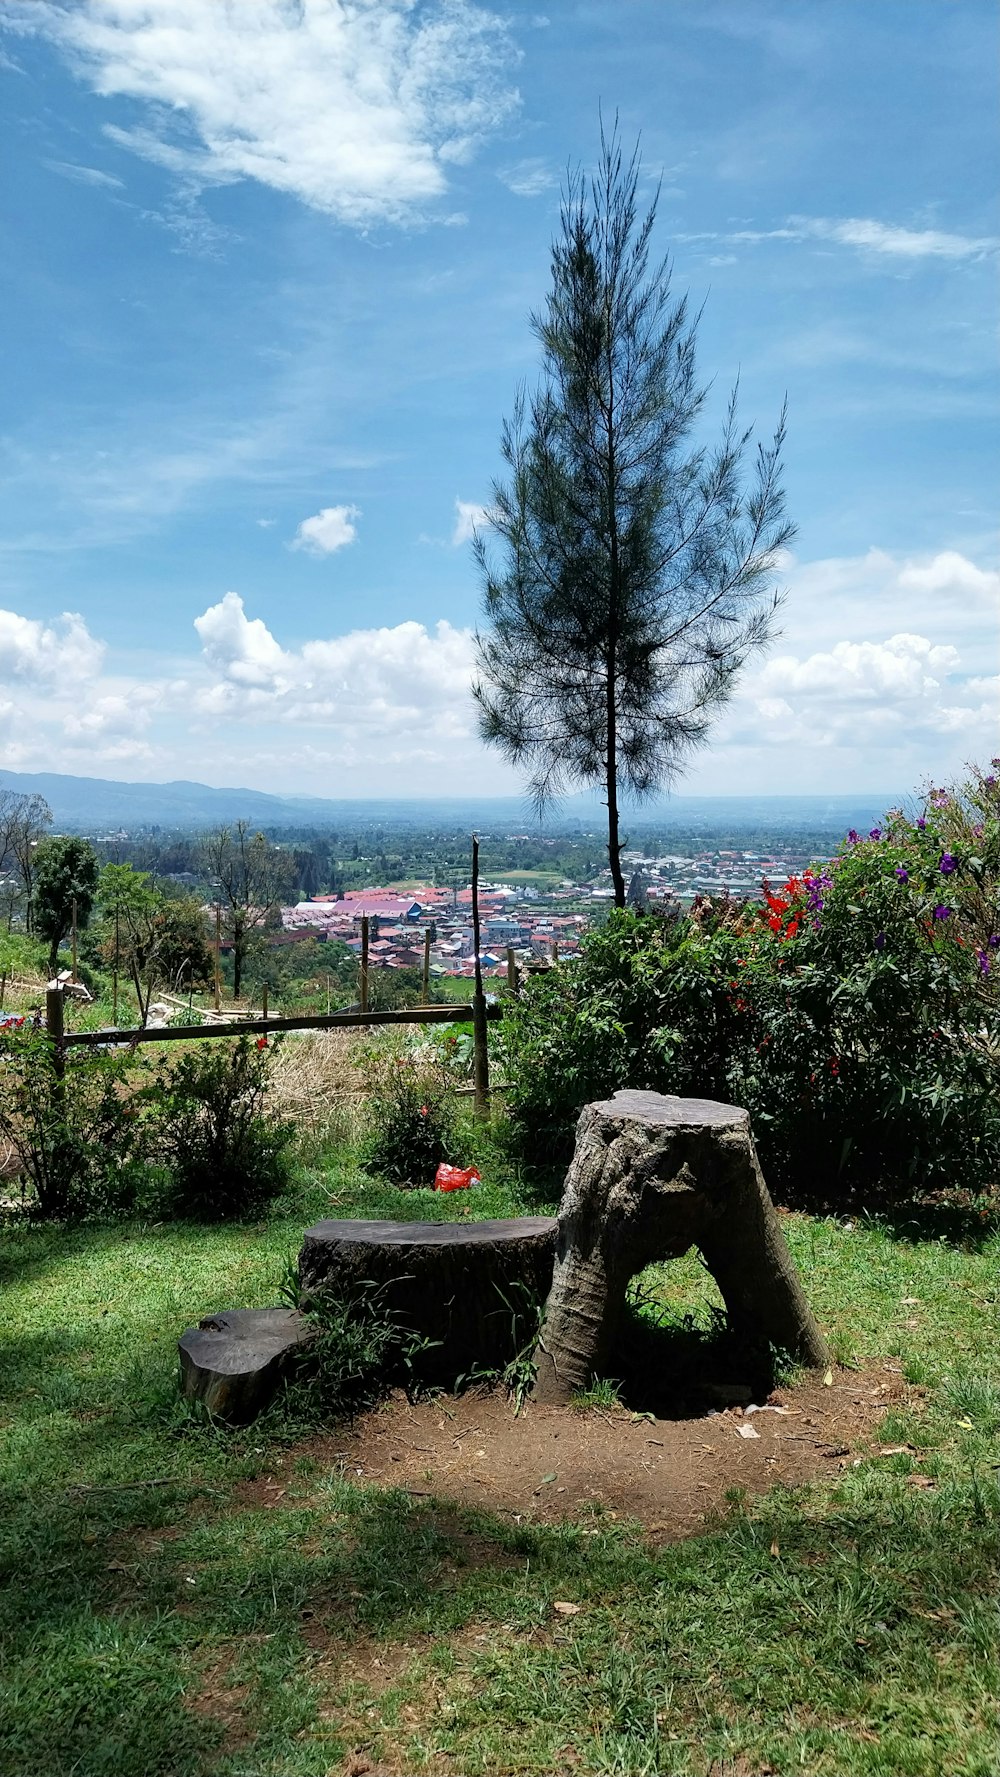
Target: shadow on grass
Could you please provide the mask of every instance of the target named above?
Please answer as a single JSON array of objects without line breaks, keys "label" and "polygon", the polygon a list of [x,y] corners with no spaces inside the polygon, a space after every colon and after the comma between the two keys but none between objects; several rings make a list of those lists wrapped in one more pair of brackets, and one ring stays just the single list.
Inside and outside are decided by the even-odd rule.
[{"label": "shadow on grass", "polygon": [[753,1346],[730,1330],[722,1311],[711,1310],[709,1326],[700,1325],[691,1314],[675,1319],[656,1316],[628,1301],[618,1331],[607,1372],[620,1382],[620,1399],[632,1411],[651,1412],[658,1418],[677,1419],[703,1416],[708,1409],[752,1400],[762,1404],[778,1380],[780,1365],[770,1348]]},{"label": "shadow on grass", "polygon": [[[16,1565],[8,1565],[0,1601],[6,1695],[0,1715],[0,1770],[64,1777],[236,1777],[236,1773],[321,1777],[356,1744],[384,1735],[402,1751],[411,1729],[360,1682],[349,1658],[362,1645],[379,1644],[424,1674],[450,1641],[476,1684],[459,1692],[469,1770],[558,1767],[537,1758],[573,1743],[588,1765],[599,1737],[621,1731],[654,1737],[667,1679],[681,1700],[672,1724],[698,1738],[701,1687],[722,1682],[735,1707],[786,1722],[802,1709],[814,1725],[847,1709],[877,1708],[890,1649],[894,1683],[919,1694],[937,1649],[987,1632],[978,1599],[989,1597],[995,1532],[973,1502],[960,1514],[923,1499],[862,1498],[818,1518],[798,1515],[793,1499],[776,1497],[751,1519],[738,1510],[710,1536],[655,1551],[624,1527],[541,1529],[319,1474],[270,1505],[215,1482],[210,1493],[115,1491],[59,1500],[47,1493],[21,1505]],[[442,1694],[428,1697],[423,1743],[448,1750],[453,1718]],[[639,1653],[629,1665],[627,1695],[613,1684],[624,1636]],[[553,1616],[553,1599],[576,1600],[583,1611],[568,1631]],[[659,1769],[653,1739],[624,1769]],[[461,1638],[474,1621],[480,1652]]]}]

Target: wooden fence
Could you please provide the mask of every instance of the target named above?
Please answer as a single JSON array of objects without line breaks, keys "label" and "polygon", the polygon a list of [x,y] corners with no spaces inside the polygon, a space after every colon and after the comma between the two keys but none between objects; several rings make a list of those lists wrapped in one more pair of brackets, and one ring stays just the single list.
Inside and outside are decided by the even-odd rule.
[{"label": "wooden fence", "polygon": [[476,1109],[482,1115],[488,1112],[489,1078],[486,1039],[487,1024],[503,1017],[503,1005],[486,1003],[484,996],[475,996],[473,1005],[427,1005],[383,1011],[367,1011],[246,1019],[231,1022],[71,1032],[65,1030],[63,990],[56,988],[46,992],[46,1029],[55,1049],[57,1068],[63,1069],[67,1047],[130,1047],[143,1043],[261,1035],[265,1037],[287,1031],[362,1028],[391,1025],[473,1022],[476,1069]]}]

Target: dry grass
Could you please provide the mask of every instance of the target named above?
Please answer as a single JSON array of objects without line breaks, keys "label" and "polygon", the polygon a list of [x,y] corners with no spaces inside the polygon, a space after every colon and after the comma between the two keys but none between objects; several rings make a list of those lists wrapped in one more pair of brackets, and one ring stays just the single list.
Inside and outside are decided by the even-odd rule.
[{"label": "dry grass", "polygon": [[274,1111],[296,1123],[301,1148],[315,1151],[334,1141],[353,1143],[360,1136],[364,1122],[364,1100],[367,1090],[364,1069],[364,1051],[371,1039],[351,1031],[334,1029],[290,1033],[274,1052],[270,1098]]}]

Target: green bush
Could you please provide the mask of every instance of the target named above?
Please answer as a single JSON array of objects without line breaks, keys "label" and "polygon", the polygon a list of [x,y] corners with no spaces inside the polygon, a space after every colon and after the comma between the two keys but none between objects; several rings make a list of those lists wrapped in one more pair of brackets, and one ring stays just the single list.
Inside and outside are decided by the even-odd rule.
[{"label": "green bush", "polygon": [[265,1041],[242,1036],[233,1044],[221,1041],[198,1044],[159,1074],[155,1111],[158,1153],[173,1177],[172,1208],[174,1215],[212,1221],[256,1215],[286,1185],[290,1171],[289,1148],[294,1126],[266,1116],[271,1050]]},{"label": "green bush", "polygon": [[701,908],[684,922],[617,912],[585,942],[582,962],[531,980],[503,1029],[513,1128],[524,1151],[569,1151],[574,1120],[583,1104],[625,1085],[727,1100],[748,1107],[766,1173],[787,1200],[877,1205],[930,1192],[991,1193],[1000,1174],[1000,1025],[996,979],[1000,966],[1000,797],[995,776],[978,774],[957,792],[931,791],[915,818],[896,811],[866,837],[851,833],[836,859],[743,907]]},{"label": "green bush", "polygon": [[135,1093],[134,1060],[80,1049],[67,1051],[64,1074],[58,1070],[54,1049],[44,1032],[25,1027],[0,1031],[0,1136],[9,1145],[34,1193],[30,1209],[42,1217],[72,1220],[133,1210],[146,1182],[144,1163],[148,1150],[148,1130],[144,1103]]},{"label": "green bush", "polygon": [[439,1163],[451,1158],[450,1148],[454,1125],[454,1108],[448,1084],[434,1064],[420,1055],[396,1050],[369,1056],[370,1097],[367,1103],[371,1129],[363,1145],[362,1162],[366,1169],[403,1188],[431,1187]]}]

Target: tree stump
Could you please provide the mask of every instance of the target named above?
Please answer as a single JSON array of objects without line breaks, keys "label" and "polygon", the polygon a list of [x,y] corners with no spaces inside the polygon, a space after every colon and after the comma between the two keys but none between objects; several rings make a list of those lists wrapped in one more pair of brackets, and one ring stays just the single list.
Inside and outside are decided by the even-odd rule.
[{"label": "tree stump", "polygon": [[813,1367],[830,1363],[828,1347],[808,1305],[759,1167],[746,1110],[716,1102],[621,1090],[609,1100],[585,1106],[578,1124],[576,1146],[560,1208],[554,1276],[537,1353],[536,1399],[557,1404],[586,1388],[607,1360],[631,1277],[652,1262],[680,1256],[693,1245],[699,1248],[721,1291],[732,1327],[750,1343],[771,1343]]},{"label": "tree stump", "polygon": [[227,1311],[204,1318],[197,1328],[188,1328],[179,1341],[182,1390],[187,1399],[200,1399],[212,1415],[235,1424],[248,1424],[270,1401],[293,1353],[311,1337],[311,1329],[305,1317],[291,1309],[277,1308]]},{"label": "tree stump", "polygon": [[306,1299],[323,1290],[348,1301],[361,1293],[376,1292],[379,1305],[401,1327],[433,1342],[416,1355],[415,1368],[423,1379],[446,1384],[477,1367],[486,1370],[502,1369],[535,1334],[538,1312],[551,1283],[557,1224],[554,1218],[532,1217],[518,1219],[454,1223],[322,1221],[306,1232],[299,1258],[299,1283]]}]

